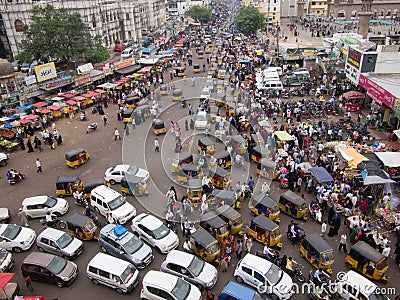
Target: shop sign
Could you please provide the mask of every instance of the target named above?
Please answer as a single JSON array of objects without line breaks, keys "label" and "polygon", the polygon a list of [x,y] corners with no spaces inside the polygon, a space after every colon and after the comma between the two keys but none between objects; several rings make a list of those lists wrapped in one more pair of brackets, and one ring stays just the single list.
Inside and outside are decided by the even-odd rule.
[{"label": "shop sign", "polygon": [[376,83],[369,78],[361,74],[360,77],[361,86],[363,86],[366,90],[368,95],[379,103],[381,103],[392,109],[395,105],[396,97]]},{"label": "shop sign", "polygon": [[118,70],[132,66],[136,64],[136,60],[134,59],[128,59],[130,60],[125,60],[121,62],[114,62],[114,70]]},{"label": "shop sign", "polygon": [[29,86],[37,83],[36,78],[36,76],[34,75],[30,76],[26,76],[24,80],[26,85]]},{"label": "shop sign", "polygon": [[91,79],[90,74],[86,74],[82,75],[74,77],[74,84],[75,86],[79,86],[84,84],[90,82]]},{"label": "shop sign", "polygon": [[57,77],[57,73],[54,62],[51,62],[46,64],[35,66],[34,68],[37,79],[37,82],[41,82],[44,81]]}]

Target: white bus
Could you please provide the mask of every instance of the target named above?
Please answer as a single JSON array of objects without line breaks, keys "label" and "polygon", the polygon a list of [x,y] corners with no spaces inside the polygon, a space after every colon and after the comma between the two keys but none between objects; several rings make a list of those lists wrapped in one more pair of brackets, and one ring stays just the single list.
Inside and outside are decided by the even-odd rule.
[{"label": "white bus", "polygon": [[282,76],[283,75],[283,71],[281,67],[269,67],[262,72],[277,72],[279,76]]}]

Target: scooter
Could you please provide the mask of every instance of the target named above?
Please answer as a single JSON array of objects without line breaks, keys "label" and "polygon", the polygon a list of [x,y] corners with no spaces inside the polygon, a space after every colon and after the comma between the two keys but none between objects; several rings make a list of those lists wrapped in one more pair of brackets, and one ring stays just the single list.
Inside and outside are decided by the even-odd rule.
[{"label": "scooter", "polygon": [[95,131],[97,128],[97,123],[93,123],[89,125],[88,126],[86,131],[86,135],[87,134],[92,131]]},{"label": "scooter", "polygon": [[17,175],[13,175],[15,176],[11,179],[8,179],[9,184],[12,185],[13,185],[19,182],[24,180],[27,177],[22,173],[18,173]]},{"label": "scooter", "polygon": [[80,115],[80,119],[81,121],[85,121],[88,120],[85,113],[83,112],[81,112]]},{"label": "scooter", "polygon": [[65,222],[57,218],[56,218],[49,222],[45,220],[47,219],[41,219],[40,222],[43,226],[47,228],[47,227],[56,228],[65,229],[66,227],[66,226]]},{"label": "scooter", "polygon": [[82,192],[77,195],[74,194],[75,204],[79,206],[86,207],[88,204],[86,200],[85,198],[84,200],[83,194]]}]

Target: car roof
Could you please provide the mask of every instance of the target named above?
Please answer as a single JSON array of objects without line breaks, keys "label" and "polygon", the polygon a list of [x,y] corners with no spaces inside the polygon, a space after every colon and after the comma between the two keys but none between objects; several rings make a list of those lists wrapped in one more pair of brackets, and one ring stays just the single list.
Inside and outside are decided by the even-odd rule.
[{"label": "car roof", "polygon": [[173,250],[169,252],[164,260],[164,262],[172,263],[177,264],[183,267],[187,268],[190,264],[195,256],[194,255],[183,251],[177,250],[173,249],[175,250]]},{"label": "car roof", "polygon": [[[263,270],[263,272],[267,272],[271,266],[272,264],[271,262],[261,257],[249,253],[239,262],[242,263],[253,266],[253,267],[258,268]],[[265,266],[268,266],[266,269]]]},{"label": "car roof", "polygon": [[40,195],[42,196],[35,196],[26,198],[22,201],[22,205],[28,205],[32,204],[43,203],[47,201],[48,196],[44,195]]},{"label": "car roof", "polygon": [[114,224],[108,224],[102,228],[100,232],[100,234],[106,235],[107,236],[111,238],[115,241],[121,242],[122,245],[126,243],[122,242],[124,240],[127,238],[127,240],[130,240],[134,234],[127,230],[120,236],[115,235],[115,233],[114,228],[119,225]]},{"label": "car roof", "polygon": [[246,299],[253,299],[254,295],[256,292],[250,288],[233,281],[229,281],[225,287],[224,286],[223,293],[229,294],[228,295],[236,298],[237,297],[241,297],[237,299],[243,300]]},{"label": "car roof", "polygon": [[38,252],[34,251],[36,252],[32,252],[27,256],[26,256],[23,262],[25,264],[33,264],[37,265],[48,266],[53,259],[54,259],[55,255],[47,253]]},{"label": "car roof", "polygon": [[369,297],[369,295],[374,294],[375,291],[378,286],[360,274],[354,271],[351,270],[346,273],[347,279],[346,277],[346,281],[356,286],[360,287],[362,292],[366,293]]},{"label": "car roof", "polygon": [[171,291],[175,286],[178,279],[179,278],[175,276],[170,274],[158,271],[151,270],[147,272],[143,278],[143,284],[148,284],[160,286],[164,287],[166,290]]},{"label": "car roof", "polygon": [[125,269],[130,265],[130,263],[124,260],[115,257],[110,255],[99,252],[94,256],[88,264],[88,269],[90,265],[91,266],[94,266],[104,270],[108,271],[113,274],[118,275],[119,275],[126,270]]},{"label": "car roof", "polygon": [[135,223],[139,224],[143,224],[144,223],[148,229],[153,230],[154,230],[160,227],[163,223],[162,221],[155,217],[154,216],[143,213],[134,218]]},{"label": "car roof", "polygon": [[50,237],[56,239],[58,239],[65,234],[65,232],[60,230],[48,227],[39,234],[39,237]]},{"label": "car roof", "polygon": [[118,164],[120,165],[115,165],[112,169],[112,171],[127,171],[129,169],[130,165],[126,164]]}]

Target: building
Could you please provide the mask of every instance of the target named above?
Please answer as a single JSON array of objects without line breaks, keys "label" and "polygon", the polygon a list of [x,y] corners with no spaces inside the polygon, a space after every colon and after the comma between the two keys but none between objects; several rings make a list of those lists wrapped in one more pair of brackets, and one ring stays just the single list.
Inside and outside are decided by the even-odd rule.
[{"label": "building", "polygon": [[[358,20],[358,12],[362,12],[362,4],[361,0],[348,0],[346,1],[334,0],[332,1],[328,1],[327,6],[327,12],[326,16],[335,18],[341,20]],[[400,5],[400,1],[380,0],[382,1],[373,1],[372,6],[371,12],[373,13],[372,19],[379,20],[387,20],[396,19],[399,15]]]},{"label": "building", "polygon": [[312,16],[321,17],[325,17],[327,12],[328,5],[328,1],[326,0],[309,0],[308,3],[308,14]]},{"label": "building", "polygon": [[188,8],[189,4],[189,0],[168,0],[166,4],[166,12],[168,16],[183,16]]},{"label": "building", "polygon": [[280,12],[281,17],[293,17],[297,16],[297,7],[296,0],[281,0],[280,7],[281,7]]},{"label": "building", "polygon": [[134,41],[139,41],[142,36],[142,29],[146,29],[150,27],[157,29],[165,25],[165,2],[162,0],[117,0],[113,1],[93,0],[51,0],[46,1],[26,0],[0,0],[0,51],[2,51],[7,55],[15,55],[20,52],[19,45],[23,38],[23,26],[30,23],[30,12],[34,5],[40,5],[51,4],[56,8],[60,8],[64,7],[70,11],[79,13],[84,23],[89,26],[90,33],[93,35],[98,35],[102,36],[104,45],[108,48],[112,48],[118,40],[132,39]]},{"label": "building", "polygon": [[261,12],[265,13],[267,21],[269,20],[269,25],[271,26],[273,25],[280,24],[281,10],[281,0],[244,0],[243,4],[246,5],[252,5],[258,8]]}]

